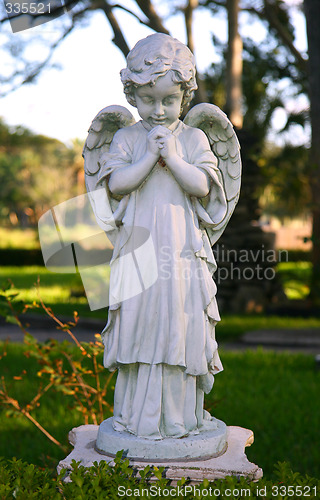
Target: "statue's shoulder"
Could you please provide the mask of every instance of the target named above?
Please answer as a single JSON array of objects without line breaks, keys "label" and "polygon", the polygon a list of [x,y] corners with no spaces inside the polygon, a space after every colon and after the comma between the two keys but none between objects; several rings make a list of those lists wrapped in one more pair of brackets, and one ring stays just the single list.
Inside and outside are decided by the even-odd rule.
[{"label": "statue's shoulder", "polygon": [[199,142],[203,142],[208,143],[208,139],[205,133],[199,128],[188,125],[185,123],[181,121],[179,126],[181,130],[182,137],[188,142],[186,143],[193,142],[193,141],[199,143]]},{"label": "statue's shoulder", "polygon": [[115,134],[113,140],[116,141],[120,142],[123,140],[127,142],[135,141],[139,135],[140,135],[143,130],[143,128],[141,124],[141,122],[138,122],[133,124],[119,129]]}]

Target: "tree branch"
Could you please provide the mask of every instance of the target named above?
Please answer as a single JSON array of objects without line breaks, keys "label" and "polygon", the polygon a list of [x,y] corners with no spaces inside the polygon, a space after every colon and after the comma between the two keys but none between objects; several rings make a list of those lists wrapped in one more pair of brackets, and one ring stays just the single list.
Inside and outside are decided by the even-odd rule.
[{"label": "tree branch", "polygon": [[302,55],[299,51],[295,46],[289,33],[284,26],[279,20],[275,13],[272,5],[268,3],[268,0],[264,0],[264,7],[262,11],[260,11],[253,7],[242,9],[246,11],[256,15],[262,20],[266,20],[268,23],[270,28],[274,30],[287,48],[291,53],[294,57],[300,69],[306,72],[307,71],[308,61]]},{"label": "tree branch", "polygon": [[150,27],[150,25],[148,21],[145,21],[142,19],[136,14],[129,9],[119,4],[115,4],[114,3],[113,8],[122,10],[125,12],[126,12],[135,18],[139,23],[148,27]]},{"label": "tree branch", "polygon": [[[23,77],[25,75],[23,79],[16,84],[13,84],[9,90],[0,93],[0,97],[4,97],[9,93],[19,88],[22,84],[32,83],[34,80],[47,65],[50,61],[55,50],[72,31],[75,26],[74,20],[80,17],[85,13],[87,9],[85,7],[83,10],[73,13],[71,18],[72,22],[71,26],[65,29],[61,36],[49,47],[49,54],[43,61],[39,63],[32,69],[25,71],[29,63],[23,59],[20,60],[24,63],[24,70],[17,71],[10,75],[9,77],[0,79],[1,83],[4,84],[11,82],[15,79],[19,77]],[[69,6],[70,4],[73,2],[69,2]],[[7,21],[9,19],[4,19]]]},{"label": "tree branch", "polygon": [[223,1],[213,0],[209,0],[211,1],[205,0],[201,0],[199,4],[200,7],[209,7],[212,5],[220,7],[222,7],[226,8],[226,2],[222,0]]},{"label": "tree branch", "polygon": [[128,45],[125,39],[120,26],[113,12],[114,6],[109,4],[106,0],[97,3],[97,8],[100,8],[105,14],[109,22],[114,34],[113,40],[112,40],[114,44],[118,47],[125,57],[127,56],[130,50]]},{"label": "tree branch", "polygon": [[136,0],[136,2],[140,9],[146,16],[149,20],[148,26],[157,32],[158,32],[170,35],[170,33],[164,26],[162,20],[155,10],[150,0]]},{"label": "tree branch", "polygon": [[[276,32],[282,42],[294,57],[300,69],[306,72],[307,70],[308,62],[295,46],[289,32],[279,19],[275,10],[274,5],[269,3],[269,0],[263,0],[264,8],[260,10],[253,6],[251,7],[242,7],[242,11],[248,12],[254,14],[259,17],[260,20],[268,22],[270,28]],[[222,0],[209,0],[204,1],[202,0],[199,6],[206,7],[211,7],[209,5],[226,8],[226,2]]]}]

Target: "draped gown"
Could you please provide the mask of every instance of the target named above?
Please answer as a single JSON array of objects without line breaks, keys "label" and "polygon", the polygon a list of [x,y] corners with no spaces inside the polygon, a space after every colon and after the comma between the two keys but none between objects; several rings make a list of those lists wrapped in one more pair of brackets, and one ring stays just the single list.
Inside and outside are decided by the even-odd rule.
[{"label": "draped gown", "polygon": [[[176,138],[177,152],[184,160],[205,172],[210,180],[210,191],[205,199],[200,199],[185,192],[167,167],[158,162],[143,183],[134,192],[115,200],[108,188],[108,178],[113,171],[138,161],[146,151],[147,135],[150,129],[146,122],[141,121],[131,126],[121,129],[115,134],[109,152],[102,157],[99,184],[105,187],[118,226],[113,257],[111,264],[110,291],[111,296],[108,321],[103,333],[105,349],[104,364],[109,370],[118,369],[115,391],[113,426],[115,430],[130,432],[138,436],[153,439],[161,439],[165,437],[180,437],[206,429],[215,427],[214,419],[203,409],[203,395],[211,390],[215,374],[223,369],[218,353],[215,337],[215,325],[220,319],[216,301],[216,286],[212,278],[216,265],[205,228],[219,224],[226,214],[226,200],[216,159],[211,150],[206,136],[202,131],[189,127],[180,121],[173,132]],[[152,252],[144,251],[142,257],[144,269],[153,269],[156,265],[157,278],[154,283],[140,292],[121,301],[114,298],[114,291],[125,282],[130,284],[133,270],[127,264],[119,265],[122,256],[130,254],[136,246],[136,227],[145,229],[152,243]]]}]

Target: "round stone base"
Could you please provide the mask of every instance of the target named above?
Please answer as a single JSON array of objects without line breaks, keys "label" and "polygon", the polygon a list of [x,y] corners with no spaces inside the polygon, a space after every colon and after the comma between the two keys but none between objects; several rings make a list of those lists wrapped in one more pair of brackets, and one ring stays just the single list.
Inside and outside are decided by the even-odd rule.
[{"label": "round stone base", "polygon": [[138,437],[125,431],[121,432],[113,430],[112,417],[100,423],[96,444],[96,450],[100,453],[110,456],[115,456],[119,450],[124,450],[124,456],[130,459],[137,459],[141,461],[174,461],[178,460],[185,461],[204,460],[216,457],[223,454],[226,450],[227,446],[227,427],[225,423],[217,419],[214,419],[217,425],[216,430],[204,430],[197,435],[191,435],[181,438],[165,438],[161,440],[154,440]]}]

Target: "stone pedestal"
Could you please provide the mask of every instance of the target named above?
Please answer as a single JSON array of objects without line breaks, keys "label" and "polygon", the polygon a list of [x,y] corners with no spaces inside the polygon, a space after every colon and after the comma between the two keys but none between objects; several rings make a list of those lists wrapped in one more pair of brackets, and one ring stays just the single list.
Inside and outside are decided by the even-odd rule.
[{"label": "stone pedestal", "polygon": [[131,460],[156,463],[161,462],[185,461],[204,460],[218,456],[224,453],[227,447],[227,425],[219,419],[211,418],[212,429],[203,430],[195,434],[180,438],[169,438],[158,440],[140,438],[127,432],[118,432],[114,430],[112,423],[113,418],[111,417],[100,424],[95,447],[97,451],[104,455],[114,457],[119,450],[124,450],[125,456]]},{"label": "stone pedestal", "polygon": [[[257,480],[261,478],[263,474],[262,469],[247,460],[244,450],[246,446],[250,446],[253,442],[253,431],[239,427],[231,426],[228,428],[227,449],[222,455],[204,460],[191,460],[187,461],[183,460],[143,461],[134,459],[130,459],[130,464],[138,470],[144,469],[147,465],[156,463],[157,466],[164,466],[166,471],[166,478],[169,479],[174,483],[182,478],[190,478],[193,484],[197,484],[202,482],[205,478],[211,481],[223,478],[230,475],[243,476],[251,480]],[[70,431],[69,436],[70,443],[74,446],[74,450],[63,460],[58,464],[58,473],[62,468],[71,469],[71,460],[80,461],[86,467],[92,466],[93,462],[108,461],[112,466],[113,460],[112,456],[103,455],[96,451],[96,443],[99,426],[95,425],[83,425]],[[118,449],[123,449],[120,445]]]}]

